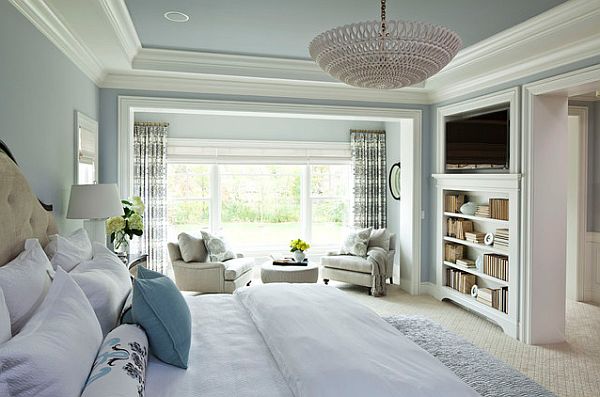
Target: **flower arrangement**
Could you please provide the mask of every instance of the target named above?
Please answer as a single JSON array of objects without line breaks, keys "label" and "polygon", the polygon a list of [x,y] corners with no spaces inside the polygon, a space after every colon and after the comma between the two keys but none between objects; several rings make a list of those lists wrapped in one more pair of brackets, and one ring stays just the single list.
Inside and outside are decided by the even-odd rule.
[{"label": "flower arrangement", "polygon": [[290,243],[290,252],[300,251],[303,252],[309,248],[310,248],[310,245],[306,242],[300,239],[295,239],[297,240],[292,240]]},{"label": "flower arrangement", "polygon": [[110,240],[114,247],[115,251],[126,251],[129,241],[135,236],[142,236],[144,227],[143,218],[143,214],[145,210],[145,206],[140,197],[136,196],[129,200],[122,200],[124,215],[109,218],[106,222],[106,233],[110,235]]}]

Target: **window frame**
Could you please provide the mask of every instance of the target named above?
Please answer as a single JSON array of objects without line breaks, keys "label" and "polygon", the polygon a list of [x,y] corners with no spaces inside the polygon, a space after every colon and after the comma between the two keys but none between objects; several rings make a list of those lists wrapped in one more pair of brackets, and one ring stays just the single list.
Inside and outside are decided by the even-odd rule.
[{"label": "window frame", "polygon": [[[181,152],[174,150],[168,151],[167,163],[192,164],[202,164],[210,167],[209,178],[209,228],[211,232],[217,233],[222,230],[221,219],[221,193],[222,165],[236,164],[261,165],[292,165],[301,166],[300,219],[301,228],[299,237],[311,243],[311,255],[321,255],[339,247],[340,242],[322,244],[312,240],[312,209],[316,201],[329,199],[337,200],[343,197],[313,197],[311,189],[311,167],[317,165],[343,165],[349,167],[349,179],[351,183],[351,163],[349,143],[305,142],[300,143],[305,153],[286,158],[268,154],[260,156],[255,151],[244,156],[242,148],[248,145],[248,141],[228,141],[226,147],[236,150],[236,156],[220,155],[217,150],[208,157],[205,148],[202,154],[191,151]],[[246,253],[257,255],[267,255],[274,252],[287,252],[287,246],[254,245],[249,249],[242,247]],[[352,186],[349,186],[347,198],[348,202],[347,227],[351,226],[352,214]],[[194,139],[185,139],[188,144],[191,140],[196,145],[204,148],[211,147],[210,143],[200,143],[208,140]],[[168,145],[178,146],[177,139],[169,140]],[[286,148],[286,142],[277,142],[277,148]],[[299,143],[293,142],[288,147],[297,148]],[[259,141],[251,141],[253,150],[257,145]],[[333,146],[328,157],[327,147]],[[263,142],[267,147],[271,142]]]},{"label": "window frame", "polygon": [[[90,117],[80,112],[76,111],[75,116],[76,120],[75,127],[76,154],[75,163],[74,178],[75,184],[81,184],[80,179],[80,174],[79,170],[80,164],[88,164],[92,163],[94,167],[94,176],[92,184],[97,184],[99,181],[99,157],[98,153],[99,149],[99,145],[98,130],[99,132],[98,122]],[[95,152],[91,155],[83,155],[81,148],[82,141],[81,134],[82,129],[90,132],[94,135],[95,147]]]}]

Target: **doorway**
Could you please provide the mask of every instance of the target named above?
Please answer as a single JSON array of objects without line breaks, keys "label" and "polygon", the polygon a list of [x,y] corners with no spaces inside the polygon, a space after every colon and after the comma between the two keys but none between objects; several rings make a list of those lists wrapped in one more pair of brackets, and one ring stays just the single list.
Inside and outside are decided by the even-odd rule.
[{"label": "doorway", "polygon": [[570,101],[568,109],[568,149],[567,216],[566,277],[566,299],[577,301],[585,301],[584,284],[586,263],[585,250],[585,244],[587,228],[587,190],[588,158],[587,154],[588,146],[588,108],[584,106],[573,106]]}]

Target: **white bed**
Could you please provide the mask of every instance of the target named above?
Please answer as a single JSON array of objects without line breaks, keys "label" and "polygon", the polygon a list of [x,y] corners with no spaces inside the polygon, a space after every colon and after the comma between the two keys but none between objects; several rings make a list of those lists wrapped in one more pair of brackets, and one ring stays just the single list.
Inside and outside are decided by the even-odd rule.
[{"label": "white bed", "polygon": [[[440,396],[477,396],[474,391],[437,360],[408,339],[370,310],[355,302],[333,287],[301,284],[270,284],[265,286],[243,288],[233,295],[207,295],[186,298],[193,318],[191,351],[187,370],[180,369],[151,358],[146,373],[146,397],[181,396],[225,397],[236,396]],[[0,216],[3,226],[0,233],[0,267],[22,251],[25,238],[38,238],[44,245],[55,230],[53,217],[36,199],[18,168],[6,154],[0,152]]]}]

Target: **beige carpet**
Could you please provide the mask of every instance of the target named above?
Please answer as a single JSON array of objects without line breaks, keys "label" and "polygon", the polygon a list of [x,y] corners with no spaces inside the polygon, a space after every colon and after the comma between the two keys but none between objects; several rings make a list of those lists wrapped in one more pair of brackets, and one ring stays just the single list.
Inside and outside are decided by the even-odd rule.
[{"label": "beige carpet", "polygon": [[366,288],[331,282],[330,284],[346,292],[352,297],[382,315],[399,314],[417,314],[425,316],[467,339],[477,346],[485,350],[514,367],[559,396],[574,396],[596,397],[600,396],[600,307],[582,303],[567,302],[567,342],[555,345],[537,346],[527,345],[505,335],[499,327],[449,302],[440,302],[429,296],[412,296],[404,292],[398,286],[390,286],[387,297],[375,298],[368,295]]}]

